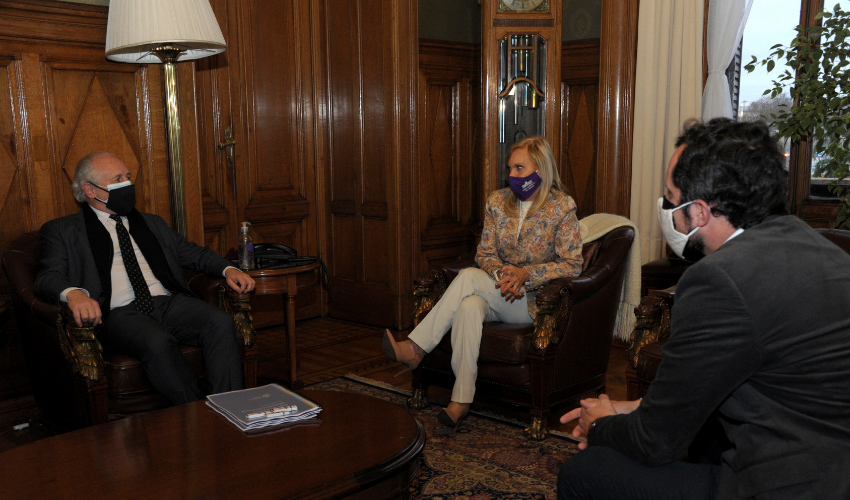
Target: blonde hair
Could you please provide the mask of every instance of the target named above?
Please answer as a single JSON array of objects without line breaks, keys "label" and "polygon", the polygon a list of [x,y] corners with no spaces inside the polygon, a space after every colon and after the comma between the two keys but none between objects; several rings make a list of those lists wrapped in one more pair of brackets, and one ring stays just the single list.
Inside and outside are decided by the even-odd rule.
[{"label": "blonde hair", "polygon": [[[540,136],[531,136],[514,143],[507,151],[506,159],[509,160],[513,153],[520,149],[525,149],[536,165],[538,174],[541,178],[541,184],[533,198],[532,204],[526,216],[530,217],[536,214],[544,205],[552,189],[563,191],[553,152],[547,140]],[[518,217],[518,199],[511,189],[505,205],[506,214],[511,217]]]}]

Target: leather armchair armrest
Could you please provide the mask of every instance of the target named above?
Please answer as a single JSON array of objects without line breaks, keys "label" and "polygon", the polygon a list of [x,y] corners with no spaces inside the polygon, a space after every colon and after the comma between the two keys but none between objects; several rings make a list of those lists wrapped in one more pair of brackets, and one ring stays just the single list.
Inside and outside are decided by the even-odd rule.
[{"label": "leather armchair armrest", "polygon": [[414,310],[412,314],[414,326],[425,316],[442,296],[448,285],[464,268],[477,267],[473,254],[469,254],[459,259],[442,265],[433,265],[426,271],[414,280]]},{"label": "leather armchair armrest", "polygon": [[584,271],[579,276],[571,278],[558,278],[550,281],[538,294],[538,303],[540,300],[540,296],[551,297],[553,293],[560,295],[562,287],[569,289],[570,298],[573,303],[578,303],[589,297],[604,286],[614,276],[614,270],[607,265],[594,265]]},{"label": "leather armchair armrest", "polygon": [[196,270],[184,268],[184,272],[190,286],[191,291],[198,295],[200,299],[215,305],[231,314],[233,317],[238,337],[241,337],[244,348],[250,348],[254,347],[255,332],[253,328],[250,304],[250,294],[239,294],[235,292],[227,285],[224,277],[213,277]]},{"label": "leather armchair armrest", "polygon": [[54,326],[56,325],[58,320],[62,314],[62,307],[50,304],[40,300],[36,300],[30,304],[30,310],[37,320],[47,325]]},{"label": "leather armchair armrest", "polygon": [[218,304],[218,290],[219,286],[226,286],[226,280],[222,277],[213,277],[199,271],[192,269],[184,268],[184,273],[189,283],[190,290],[203,300],[213,304]]},{"label": "leather armchair armrest", "polygon": [[535,349],[543,350],[559,342],[572,306],[590,297],[605,285],[614,276],[614,270],[607,264],[593,264],[576,277],[554,279],[539,289],[536,298],[538,313],[534,323],[535,329],[533,345]]},{"label": "leather armchair armrest", "polygon": [[469,255],[457,260],[449,263],[437,266],[432,266],[432,269],[439,271],[445,276],[447,284],[451,282],[459,273],[463,269],[471,267],[477,267],[477,264],[474,259],[474,255]]},{"label": "leather armchair armrest", "polygon": [[447,281],[443,272],[437,269],[431,268],[426,271],[414,280],[414,307],[411,315],[413,319],[414,326],[418,325],[419,321],[431,310],[436,303],[441,298],[447,287]]}]

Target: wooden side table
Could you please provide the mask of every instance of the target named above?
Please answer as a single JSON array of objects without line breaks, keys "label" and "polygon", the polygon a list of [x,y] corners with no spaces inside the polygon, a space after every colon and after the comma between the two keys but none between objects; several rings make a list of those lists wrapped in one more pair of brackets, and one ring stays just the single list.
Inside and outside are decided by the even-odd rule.
[{"label": "wooden side table", "polygon": [[295,298],[297,294],[297,286],[296,279],[298,274],[312,272],[320,267],[320,262],[316,262],[294,267],[271,269],[260,269],[248,270],[247,272],[255,281],[255,288],[254,293],[258,295],[277,294],[283,294],[286,302],[286,327],[289,350],[290,372],[289,385],[294,389],[300,389],[305,384],[297,379],[296,345],[295,330]]}]

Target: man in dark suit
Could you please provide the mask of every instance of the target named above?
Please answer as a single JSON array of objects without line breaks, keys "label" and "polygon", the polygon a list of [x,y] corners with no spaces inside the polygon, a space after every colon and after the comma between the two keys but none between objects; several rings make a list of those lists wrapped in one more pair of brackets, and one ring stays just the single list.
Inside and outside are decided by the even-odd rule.
[{"label": "man in dark suit", "polygon": [[155,215],[141,213],[133,208],[135,192],[127,165],[111,153],[97,151],[78,162],[72,187],[76,200],[82,203],[81,212],[45,223],[41,229],[41,263],[34,287],[38,295],[52,303],[66,302],[79,326],[87,323],[101,326],[95,331],[98,339],[108,350],[140,358],[151,384],[175,405],[203,398],[196,375],[180,351],[178,344],[198,345],[202,348],[208,382],[212,393],[241,389],[244,385],[239,346],[232,317],[225,312],[198,298],[190,290],[182,268],[191,267],[215,276],[224,276],[229,286],[242,294],[254,289],[254,281],[212,251],[188,241]]},{"label": "man in dark suit", "polygon": [[[787,498],[850,499],[850,256],[795,217],[786,214],[788,178],[782,154],[763,123],[739,123],[717,118],[706,124],[690,124],[680,138],[666,177],[666,203],[659,203],[659,217],[673,217],[668,240],[700,248],[707,256],[686,271],[677,286],[670,337],[663,350],[664,358],[645,398],[637,401],[612,401],[605,395],[582,401],[580,407],[563,416],[561,422],[579,419],[573,436],[587,435],[580,452],[563,465],[558,480],[559,498]],[[721,454],[720,464],[678,462],[695,436],[715,411],[732,446]]]}]

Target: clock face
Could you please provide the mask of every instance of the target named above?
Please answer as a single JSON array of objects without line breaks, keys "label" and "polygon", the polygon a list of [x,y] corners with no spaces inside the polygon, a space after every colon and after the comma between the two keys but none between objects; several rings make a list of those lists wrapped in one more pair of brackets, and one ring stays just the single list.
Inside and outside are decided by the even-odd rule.
[{"label": "clock face", "polygon": [[499,0],[498,12],[549,12],[549,0]]}]

